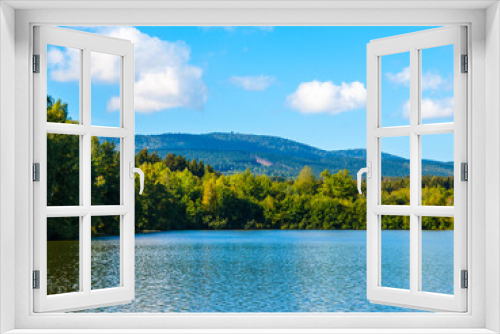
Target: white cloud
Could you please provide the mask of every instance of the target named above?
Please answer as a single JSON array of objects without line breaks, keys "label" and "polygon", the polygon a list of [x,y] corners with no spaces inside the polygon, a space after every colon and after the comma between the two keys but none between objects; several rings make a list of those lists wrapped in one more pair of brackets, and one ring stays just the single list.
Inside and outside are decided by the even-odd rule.
[{"label": "white cloud", "polygon": [[201,79],[202,73],[201,69],[194,67],[184,67],[178,68],[172,67],[168,67],[158,72],[152,72],[144,73],[136,82],[135,91],[136,89],[136,110],[139,104],[143,111],[155,111],[179,107],[187,107],[195,109],[202,109],[206,100],[207,92],[206,86]]},{"label": "white cloud", "polygon": [[78,50],[69,48],[65,49],[57,47],[50,47],[47,53],[47,57],[48,67],[50,71],[51,79],[56,81],[63,82],[75,81],[79,80],[80,76],[80,53]]},{"label": "white cloud", "polygon": [[[202,79],[203,72],[201,68],[189,64],[190,56],[190,49],[183,41],[169,42],[146,34],[133,27],[99,27],[92,30],[99,34],[130,40],[135,45],[135,110],[139,112],[151,113],[161,111],[165,109],[182,107],[196,109],[202,109],[206,101],[208,93],[207,88]],[[106,84],[116,84],[119,79],[119,58],[102,54],[92,55],[92,79],[98,82]],[[49,59],[49,66],[53,66],[52,79],[58,81],[70,81],[79,79],[71,70],[79,67],[79,52],[73,53],[69,52],[54,52]],[[110,111],[119,109],[119,97],[113,97],[108,101],[107,108]]]},{"label": "white cloud", "polygon": [[224,31],[233,33],[237,31],[238,30],[242,31],[247,32],[255,31],[255,29],[265,32],[273,32],[274,30],[274,26],[200,26],[200,28],[207,31],[217,29],[223,29]]},{"label": "white cloud", "polygon": [[[435,90],[441,88],[445,88],[448,86],[448,82],[440,75],[436,73],[427,72],[422,75],[422,85],[421,83],[422,90]],[[401,72],[395,73],[387,73],[386,75],[389,80],[395,83],[399,84],[403,84],[408,86],[410,83],[410,67],[404,67]]]},{"label": "white cloud", "polygon": [[227,32],[235,32],[237,27],[233,26],[199,26],[202,30],[207,31],[216,30],[221,29]]},{"label": "white cloud", "polygon": [[325,82],[315,81],[301,83],[298,87],[296,91],[287,97],[286,101],[288,106],[303,113],[330,113],[335,114],[354,109],[365,107],[367,94],[366,89],[363,84],[359,82],[343,83],[339,86],[335,85],[330,81]]},{"label": "white cloud", "polygon": [[111,112],[115,111],[119,111],[121,106],[120,103],[121,102],[119,97],[113,96],[115,97],[110,98],[107,103],[107,111]]},{"label": "white cloud", "polygon": [[[452,97],[434,100],[426,98],[422,99],[421,104],[421,113],[422,119],[434,119],[452,117],[454,112],[454,102]],[[410,102],[408,99],[403,106],[403,118],[409,118],[410,114]]]},{"label": "white cloud", "polygon": [[404,67],[401,72],[395,73],[386,73],[387,78],[391,81],[395,83],[409,85],[410,81],[410,67]]},{"label": "white cloud", "polygon": [[445,85],[447,85],[447,81],[438,74],[436,74],[428,72],[429,73],[425,73],[422,77],[422,81],[421,86],[422,90],[435,90],[441,88],[445,88]]},{"label": "white cloud", "polygon": [[91,52],[91,71],[92,81],[109,84],[117,84],[120,79],[120,58],[119,56],[101,53]]},{"label": "white cloud", "polygon": [[258,76],[233,76],[228,80],[233,84],[242,88],[246,90],[253,91],[261,91],[266,89],[275,81],[275,77],[264,75]]}]

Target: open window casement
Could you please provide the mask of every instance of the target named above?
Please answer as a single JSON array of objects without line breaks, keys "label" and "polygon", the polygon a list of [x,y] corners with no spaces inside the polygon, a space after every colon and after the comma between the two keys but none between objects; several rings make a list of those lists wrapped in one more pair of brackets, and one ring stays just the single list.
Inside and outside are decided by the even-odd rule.
[{"label": "open window casement", "polygon": [[[35,312],[68,311],[130,302],[134,297],[134,98],[134,47],[130,41],[54,27],[39,26],[34,28],[33,82],[34,96],[34,254],[33,288]],[[102,162],[93,160],[95,142],[107,141],[108,147],[115,148],[116,169],[106,172],[116,181],[114,203],[109,197],[97,203],[92,196],[101,188],[94,188],[102,180],[98,166]],[[105,101],[92,101],[91,93],[96,67],[101,74],[100,79],[115,82],[113,105],[119,115],[119,122],[116,127],[96,126],[94,119],[98,109],[107,111]],[[105,249],[94,243],[94,224],[101,224],[100,228],[114,232],[116,242],[113,249]],[[58,104],[57,100],[62,97],[55,94],[62,91],[61,86],[53,86],[54,77],[59,85],[76,87],[72,101],[78,101],[66,106]],[[110,270],[114,270],[114,276],[121,278],[103,286],[99,286],[91,280],[93,276],[105,275]],[[54,94],[50,108],[55,111],[48,117],[49,101],[48,96]],[[75,113],[72,118],[65,117],[69,107]],[[110,56],[114,60],[107,63],[99,60]],[[53,245],[48,242],[49,237],[59,241]],[[48,76],[52,65],[58,67]],[[57,191],[72,195],[58,196]],[[49,93],[48,82],[52,85]],[[59,257],[55,263],[53,257]]]},{"label": "open window casement", "polygon": [[[466,197],[467,183],[461,173],[467,160],[466,117],[467,98],[466,27],[446,27],[370,41],[367,47],[367,163],[367,297],[371,302],[417,309],[462,312],[466,311],[467,290],[462,281],[467,272],[466,250],[467,246],[466,225],[467,201]],[[451,291],[437,293],[423,284],[425,271],[427,276],[440,273],[428,273],[429,267],[423,268],[423,242],[422,223],[430,217],[453,219],[453,272],[449,272]],[[422,199],[423,185],[422,148],[424,140],[427,146],[440,145],[433,139],[444,135],[453,136],[454,201],[453,206],[427,206]],[[383,167],[382,161],[384,149],[383,143],[397,138],[409,143],[410,205],[384,205],[382,193]],[[451,48],[450,57],[443,60],[453,67],[448,90],[452,92],[451,103],[452,122],[433,122],[431,113],[439,111],[430,109],[428,100],[423,95],[431,84],[422,68],[422,61],[444,61],[441,59],[423,57],[444,46]],[[383,102],[382,86],[386,73],[382,71],[385,57],[406,53],[410,64],[397,76],[393,75],[393,81],[406,84],[410,98],[400,112],[406,112],[407,125],[386,127],[381,114],[394,112],[383,109],[391,109]],[[407,261],[398,268],[384,268],[384,253],[390,248],[384,244],[384,216],[399,216],[410,224],[409,232],[402,231],[401,235],[408,236],[407,248],[399,253],[399,261]],[[404,270],[409,283],[403,287],[390,281],[390,270]],[[451,114],[449,109],[440,116]],[[383,94],[390,94],[390,86]],[[399,94],[396,89],[392,94]]]}]

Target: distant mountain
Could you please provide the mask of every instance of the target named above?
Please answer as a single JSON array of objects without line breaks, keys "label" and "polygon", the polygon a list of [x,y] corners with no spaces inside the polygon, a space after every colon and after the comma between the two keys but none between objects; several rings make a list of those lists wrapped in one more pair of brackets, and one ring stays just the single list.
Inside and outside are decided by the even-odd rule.
[{"label": "distant mountain", "polygon": [[[302,168],[306,165],[310,166],[318,175],[326,169],[335,172],[341,169],[348,169],[351,175],[355,175],[359,169],[366,165],[366,149],[336,150],[331,151],[323,150],[291,140],[278,137],[233,133],[185,134],[177,133],[167,133],[159,135],[136,135],[136,153],[146,147],[150,152],[155,151],[163,157],[168,153],[180,154],[189,159],[201,160],[226,174],[241,172],[248,169],[257,174],[266,174],[270,176],[296,177]],[[407,176],[409,172],[409,160],[390,154],[382,153],[382,160],[384,176]],[[453,175],[453,163],[428,160],[422,162],[423,174],[445,176]]]}]

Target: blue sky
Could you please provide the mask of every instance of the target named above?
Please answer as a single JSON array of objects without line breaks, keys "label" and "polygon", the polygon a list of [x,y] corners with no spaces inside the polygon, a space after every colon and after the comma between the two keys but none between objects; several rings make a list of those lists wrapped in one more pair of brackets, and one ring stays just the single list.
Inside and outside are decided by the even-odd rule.
[{"label": "blue sky", "polygon": [[[194,133],[235,132],[284,137],[327,150],[366,148],[366,45],[370,40],[422,30],[430,27],[98,27],[79,29],[132,40],[136,47],[136,134],[155,134],[169,132]],[[422,105],[425,123],[453,121],[452,86],[452,46],[422,51]],[[406,53],[382,58],[382,126],[408,125],[407,102],[409,95],[409,58]],[[92,125],[117,126],[119,121],[116,100],[119,74],[116,62],[96,54],[92,74]],[[78,83],[70,73],[74,69],[69,64],[76,59],[70,51],[49,46],[49,94],[68,102],[71,117],[77,118],[78,94]],[[453,159],[453,135],[448,135],[436,145],[426,145],[422,158],[448,161]],[[382,150],[402,156],[408,156],[407,138],[390,140],[391,146]]]}]

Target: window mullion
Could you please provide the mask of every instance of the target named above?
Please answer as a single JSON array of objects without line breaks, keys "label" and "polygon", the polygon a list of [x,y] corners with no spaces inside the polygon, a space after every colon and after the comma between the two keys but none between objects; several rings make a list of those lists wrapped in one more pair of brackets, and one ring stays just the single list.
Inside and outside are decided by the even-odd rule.
[{"label": "window mullion", "polygon": [[[83,238],[85,229],[84,228],[84,219],[81,215],[79,218],[79,288],[82,292],[84,289],[83,283],[85,282],[84,270],[85,266],[84,259],[84,250]],[[84,162],[84,136],[80,135],[79,138],[79,185],[79,204],[82,208],[85,202],[84,199],[84,192],[83,190],[85,174],[84,173],[84,168],[81,167]],[[86,105],[86,102],[84,102],[84,85],[80,84],[79,90],[79,118],[81,121],[81,126],[85,126],[83,122],[85,120],[84,113],[84,105]],[[84,54],[83,49],[80,53],[80,83],[85,83],[84,82],[83,78],[84,76]]]},{"label": "window mullion", "polygon": [[[82,136],[83,146],[81,159],[83,175],[81,187],[82,191],[83,205],[90,209],[83,217],[82,221],[83,225],[83,230],[81,244],[82,250],[81,255],[82,270],[81,275],[83,278],[82,286],[85,293],[90,293],[91,289],[91,215],[90,215],[91,199],[91,132],[89,131]],[[91,122],[91,90],[90,49],[83,49],[82,74],[82,108],[83,112],[82,119],[82,124],[90,130]]]},{"label": "window mullion", "polygon": [[420,272],[420,241],[419,218],[412,210],[420,204],[419,192],[420,184],[420,137],[414,132],[419,122],[419,99],[420,95],[419,54],[419,50],[413,47],[410,51],[410,126],[411,130],[410,135],[410,205],[411,209],[410,218],[410,292],[415,293],[419,290]]},{"label": "window mullion", "polygon": [[86,133],[82,137],[83,145],[81,162],[82,164],[81,169],[83,172],[82,184],[81,184],[83,203],[84,206],[90,208],[91,204],[91,134],[90,130],[91,122],[91,87],[90,58],[90,49],[83,49],[82,74],[82,108],[83,112],[82,123],[87,129]]}]

